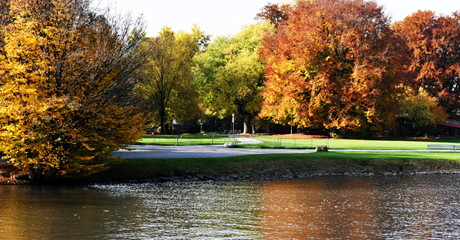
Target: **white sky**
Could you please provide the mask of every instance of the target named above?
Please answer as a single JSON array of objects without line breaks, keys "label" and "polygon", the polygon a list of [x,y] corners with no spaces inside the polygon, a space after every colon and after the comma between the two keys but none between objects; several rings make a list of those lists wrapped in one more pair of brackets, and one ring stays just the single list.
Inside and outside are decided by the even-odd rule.
[{"label": "white sky", "polygon": [[[285,2],[289,0],[182,0],[94,0],[102,7],[108,6],[117,13],[128,14],[135,16],[142,14],[146,25],[146,31],[148,36],[154,36],[165,26],[169,26],[175,31],[183,30],[188,31],[195,23],[207,34],[211,34],[212,36],[235,35],[240,31],[242,26],[249,25],[256,22],[254,19],[257,13],[269,2],[274,3]],[[376,0],[380,5],[384,5],[385,12],[395,20],[400,20],[418,10],[432,10],[439,14],[449,14],[454,11],[460,10],[460,0]]]}]

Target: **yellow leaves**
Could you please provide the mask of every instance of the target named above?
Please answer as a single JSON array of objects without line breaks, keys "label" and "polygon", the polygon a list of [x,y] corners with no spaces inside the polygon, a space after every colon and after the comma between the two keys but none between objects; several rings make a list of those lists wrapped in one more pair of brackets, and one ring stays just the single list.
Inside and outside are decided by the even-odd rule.
[{"label": "yellow leaves", "polygon": [[83,142],[81,143],[83,147],[84,147],[88,150],[90,151],[94,151],[96,149],[91,147],[92,146],[88,146],[90,145],[84,142]]},{"label": "yellow leaves", "polygon": [[85,157],[81,156],[82,157],[77,157],[77,159],[84,161],[89,161],[95,159],[95,156],[89,156]]},{"label": "yellow leaves", "polygon": [[276,64],[275,62],[274,68],[276,69],[276,73],[280,74],[281,75],[288,74],[295,71],[296,69],[296,65],[291,61],[290,61],[286,60],[288,61],[283,61]]},{"label": "yellow leaves", "polygon": [[[130,59],[133,54],[124,46],[123,37],[113,34],[111,26],[96,14],[90,18],[87,14],[94,14],[80,1],[51,1],[55,4],[43,5],[41,1],[19,0],[11,0],[10,14],[15,17],[4,32],[4,47],[0,57],[0,142],[0,151],[5,153],[16,164],[26,168],[31,167],[42,173],[53,170],[65,174],[82,172],[86,173],[103,168],[108,153],[118,148],[123,144],[130,143],[142,133],[143,118],[134,106],[128,106],[132,96],[126,93],[132,86],[128,84],[132,80],[130,74],[134,59]],[[96,22],[74,22],[76,15]]]}]

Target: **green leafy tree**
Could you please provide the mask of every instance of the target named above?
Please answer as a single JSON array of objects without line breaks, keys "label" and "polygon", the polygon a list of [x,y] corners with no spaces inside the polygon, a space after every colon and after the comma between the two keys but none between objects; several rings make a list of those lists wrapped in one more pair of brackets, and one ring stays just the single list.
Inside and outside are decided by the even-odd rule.
[{"label": "green leafy tree", "polygon": [[163,132],[167,133],[168,127],[167,123],[175,120],[186,121],[198,117],[201,112],[199,105],[199,96],[193,81],[192,68],[194,64],[192,59],[208,41],[208,37],[201,31],[197,28],[192,29],[192,33],[180,32],[175,34],[169,27],[163,28],[158,37],[146,39],[142,47],[147,53],[147,62],[139,69],[138,74],[142,80],[138,86],[140,91],[146,100],[146,106],[153,114],[154,123],[158,123]]},{"label": "green leafy tree", "polygon": [[262,41],[263,37],[272,32],[273,28],[271,24],[267,22],[263,22],[245,28],[236,36],[232,38],[224,37],[220,37],[210,44],[205,51],[198,55],[195,59],[197,66],[195,69],[195,77],[204,101],[204,106],[209,109],[212,113],[222,117],[229,116],[234,113],[244,119],[244,134],[249,131],[253,118],[259,114],[262,99],[260,93],[263,87],[264,80],[264,65],[259,59],[259,50],[262,45]]},{"label": "green leafy tree", "polygon": [[0,138],[2,143],[0,149],[12,163],[29,170],[31,179],[38,180],[60,176],[70,176],[90,174],[105,168],[106,164],[112,159],[110,153],[126,144],[132,144],[141,136],[145,121],[137,106],[137,101],[132,92],[136,79],[132,78],[132,73],[139,65],[140,58],[134,50],[141,38],[131,30],[138,25],[128,21],[124,22],[114,21],[106,16],[95,13],[91,10],[89,1],[81,0],[9,0],[7,23],[1,27],[2,44],[0,52]]}]

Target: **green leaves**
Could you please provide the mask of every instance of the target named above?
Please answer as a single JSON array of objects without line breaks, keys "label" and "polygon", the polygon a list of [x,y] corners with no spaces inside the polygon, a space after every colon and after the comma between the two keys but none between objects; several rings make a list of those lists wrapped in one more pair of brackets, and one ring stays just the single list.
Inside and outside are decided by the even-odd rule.
[{"label": "green leaves", "polygon": [[404,136],[424,136],[430,133],[433,133],[434,127],[438,124],[444,121],[447,117],[447,115],[434,97],[430,97],[426,91],[421,87],[418,92],[412,91],[407,91],[399,102],[400,108],[399,112],[396,117],[400,134]]},{"label": "green leaves", "polygon": [[197,66],[194,70],[195,80],[203,97],[205,105],[210,111],[221,117],[229,116],[233,113],[237,113],[242,117],[246,118],[245,126],[246,132],[249,128],[250,120],[260,112],[261,97],[259,96],[264,80],[264,65],[259,59],[259,50],[262,45],[262,41],[263,37],[272,32],[273,28],[269,23],[265,22],[246,27],[238,35],[233,38],[222,37],[216,38],[214,42],[210,44],[204,52],[198,55],[195,59]]},{"label": "green leaves", "polygon": [[154,124],[159,124],[163,131],[167,131],[166,123],[173,120],[184,121],[198,117],[201,111],[198,101],[199,97],[193,81],[192,68],[194,64],[193,58],[200,50],[203,44],[206,44],[208,37],[197,28],[192,29],[192,33],[187,33],[183,32],[175,33],[169,28],[163,28],[158,37],[154,38],[146,39],[142,47],[147,53],[147,62],[139,69],[138,74],[142,80],[137,86],[147,102],[146,106],[154,115]]}]

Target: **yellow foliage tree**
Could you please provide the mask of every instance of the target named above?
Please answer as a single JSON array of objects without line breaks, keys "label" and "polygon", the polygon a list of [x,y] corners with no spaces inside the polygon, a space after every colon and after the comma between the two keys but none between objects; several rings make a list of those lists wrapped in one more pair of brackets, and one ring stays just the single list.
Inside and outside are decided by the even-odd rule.
[{"label": "yellow foliage tree", "polygon": [[131,93],[136,81],[131,74],[140,64],[136,49],[142,35],[132,30],[136,23],[128,22],[115,22],[90,10],[90,1],[80,0],[9,0],[8,5],[8,21],[1,27],[2,45],[0,52],[0,139],[2,143],[0,149],[13,164],[29,169],[31,179],[38,180],[59,176],[70,176],[90,174],[105,167],[111,158],[111,152],[135,141],[141,136],[145,119],[135,105],[136,100]]},{"label": "yellow foliage tree", "polygon": [[405,93],[401,97],[399,109],[399,114],[396,115],[396,120],[398,133],[403,136],[424,136],[435,133],[436,125],[445,121],[448,115],[438,103],[436,98],[431,96],[421,87],[417,92],[411,89],[407,89]]}]

